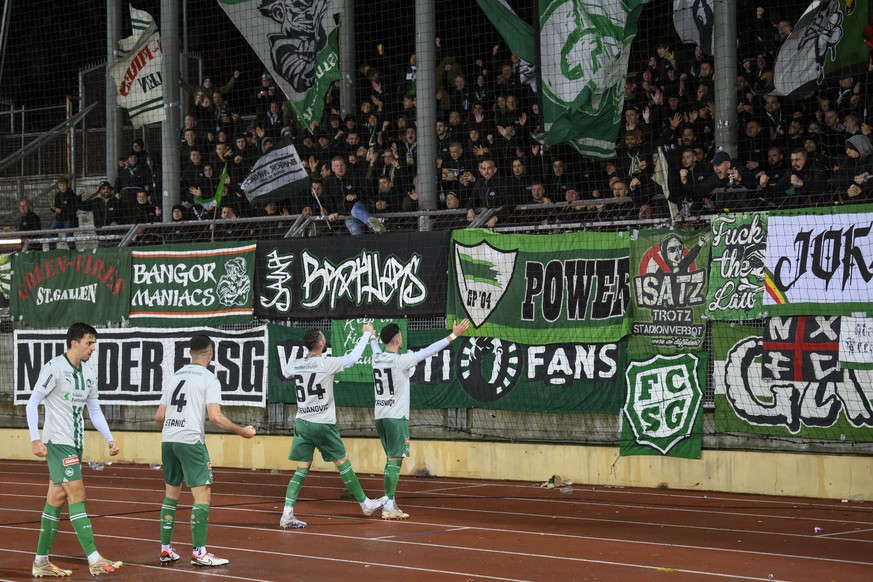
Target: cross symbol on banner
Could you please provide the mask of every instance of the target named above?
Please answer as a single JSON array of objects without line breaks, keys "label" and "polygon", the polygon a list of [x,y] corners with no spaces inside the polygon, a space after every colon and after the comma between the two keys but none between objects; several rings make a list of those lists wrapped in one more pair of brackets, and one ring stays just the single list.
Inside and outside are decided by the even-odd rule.
[{"label": "cross symbol on banner", "polygon": [[[828,379],[833,373],[838,372],[836,365],[838,361],[839,341],[816,341],[811,339],[823,335],[829,339],[839,334],[834,332],[833,325],[838,330],[838,318],[799,316],[793,318],[776,318],[765,327],[763,347],[762,377],[766,379],[794,381],[822,381]],[[821,365],[829,361],[833,363],[832,368]],[[791,372],[791,377],[784,377],[781,372]],[[786,329],[793,328],[793,333],[785,333]],[[787,367],[779,366],[783,362]]]}]

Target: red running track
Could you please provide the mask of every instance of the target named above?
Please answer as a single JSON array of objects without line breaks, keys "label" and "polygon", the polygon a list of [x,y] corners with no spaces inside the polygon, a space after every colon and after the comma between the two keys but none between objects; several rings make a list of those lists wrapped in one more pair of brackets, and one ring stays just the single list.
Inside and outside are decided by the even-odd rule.
[{"label": "red running track", "polygon": [[[189,565],[190,541],[190,492],[182,495],[173,545],[184,558],[170,568],[159,566],[158,516],[163,494],[162,472],[143,465],[111,465],[100,471],[84,469],[88,503],[99,551],[113,560],[123,560],[126,566],[108,578],[119,580],[182,581],[197,579],[250,581],[311,580],[359,580],[367,576],[380,580],[530,580],[685,581],[719,580],[873,581],[873,504],[832,500],[785,498],[683,491],[611,488],[574,484],[572,493],[534,487],[532,483],[479,481],[445,478],[401,478],[397,503],[412,516],[404,522],[383,522],[378,515],[363,517],[356,502],[342,498],[345,489],[336,473],[310,473],[294,512],[310,525],[300,531],[277,528],[289,473],[216,468],[208,542],[209,550],[231,561],[226,568],[202,570]],[[29,580],[47,482],[47,468],[39,462],[0,461],[0,580]],[[86,563],[64,510],[60,533],[51,554],[53,563],[74,571],[73,579],[89,579]],[[369,496],[380,496],[382,476],[362,474],[358,476]]]}]

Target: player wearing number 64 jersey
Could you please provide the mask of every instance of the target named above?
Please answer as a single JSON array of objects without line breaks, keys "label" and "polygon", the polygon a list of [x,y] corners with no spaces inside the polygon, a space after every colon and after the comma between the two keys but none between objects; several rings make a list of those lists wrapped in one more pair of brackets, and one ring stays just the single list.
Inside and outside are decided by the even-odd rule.
[{"label": "player wearing number 64 jersey", "polygon": [[176,510],[183,480],[191,490],[194,500],[190,520],[193,550],[190,564],[198,567],[222,567],[230,562],[226,559],[217,557],[207,551],[206,544],[213,473],[208,451],[205,444],[205,417],[218,427],[248,439],[256,435],[254,426],[241,427],[221,413],[221,386],[217,378],[208,368],[214,354],[213,342],[206,335],[194,335],[188,344],[191,363],[180,368],[165,386],[155,419],[162,432],[162,461],[166,490],[160,513],[161,563],[176,562],[180,557],[173,549],[171,543],[175,522]]},{"label": "player wearing number 64 jersey", "polygon": [[282,528],[304,528],[307,524],[294,516],[293,508],[313,460],[315,448],[319,450],[325,462],[334,462],[346,487],[360,504],[363,514],[368,516],[380,508],[383,504],[366,496],[353,470],[337,427],[333,383],[334,375],[351,366],[359,360],[373,332],[373,325],[367,324],[362,327],[363,334],[352,351],[343,357],[329,357],[324,354],[326,343],[323,333],[317,329],[310,329],[303,338],[303,343],[308,353],[305,357],[290,361],[281,372],[294,384],[298,407],[289,459],[297,462],[297,468],[286,489],[285,507],[279,523]]},{"label": "player wearing number 64 jersey", "polygon": [[384,475],[383,519],[404,519],[409,516],[395,504],[395,495],[403,458],[410,455],[408,422],[410,409],[410,380],[416,365],[447,347],[455,339],[467,330],[470,322],[465,318],[460,324],[454,322],[452,334],[417,352],[399,353],[403,344],[402,334],[398,325],[391,323],[381,330],[380,337],[387,351],[381,352],[377,346],[373,346],[374,356],[372,361],[375,392],[375,421],[377,430],[387,457]]}]

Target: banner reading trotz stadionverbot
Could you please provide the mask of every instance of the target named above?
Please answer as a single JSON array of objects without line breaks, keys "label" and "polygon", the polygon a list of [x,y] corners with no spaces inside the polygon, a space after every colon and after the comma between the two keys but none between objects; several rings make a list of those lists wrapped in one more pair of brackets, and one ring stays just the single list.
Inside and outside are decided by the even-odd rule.
[{"label": "banner reading trotz stadionverbot", "polygon": [[138,128],[143,125],[163,121],[166,116],[163,97],[163,82],[161,70],[163,53],[160,37],[155,21],[149,13],[130,7],[133,35],[118,41],[118,57],[112,63],[108,71],[115,81],[116,87],[116,100],[119,106],[127,109],[134,127]]},{"label": "banner reading trotz stadionverbot", "polygon": [[325,97],[331,85],[340,78],[337,29],[334,17],[341,9],[343,0],[310,0],[306,2],[288,2],[284,0],[219,0],[219,4],[250,45],[288,99],[303,127],[309,127],[311,123],[320,121]]}]

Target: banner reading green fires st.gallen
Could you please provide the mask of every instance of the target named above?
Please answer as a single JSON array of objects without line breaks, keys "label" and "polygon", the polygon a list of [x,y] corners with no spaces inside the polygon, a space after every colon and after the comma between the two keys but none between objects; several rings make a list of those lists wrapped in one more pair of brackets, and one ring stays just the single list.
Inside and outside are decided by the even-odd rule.
[{"label": "banner reading green fires st.gallen", "polygon": [[485,230],[468,229],[453,231],[449,270],[449,288],[446,312],[448,321],[469,317],[472,324],[466,335],[496,338],[526,344],[544,344],[574,342],[614,342],[625,336],[629,330],[629,272],[630,238],[627,232],[607,233],[585,232],[561,235],[501,235]]}]

